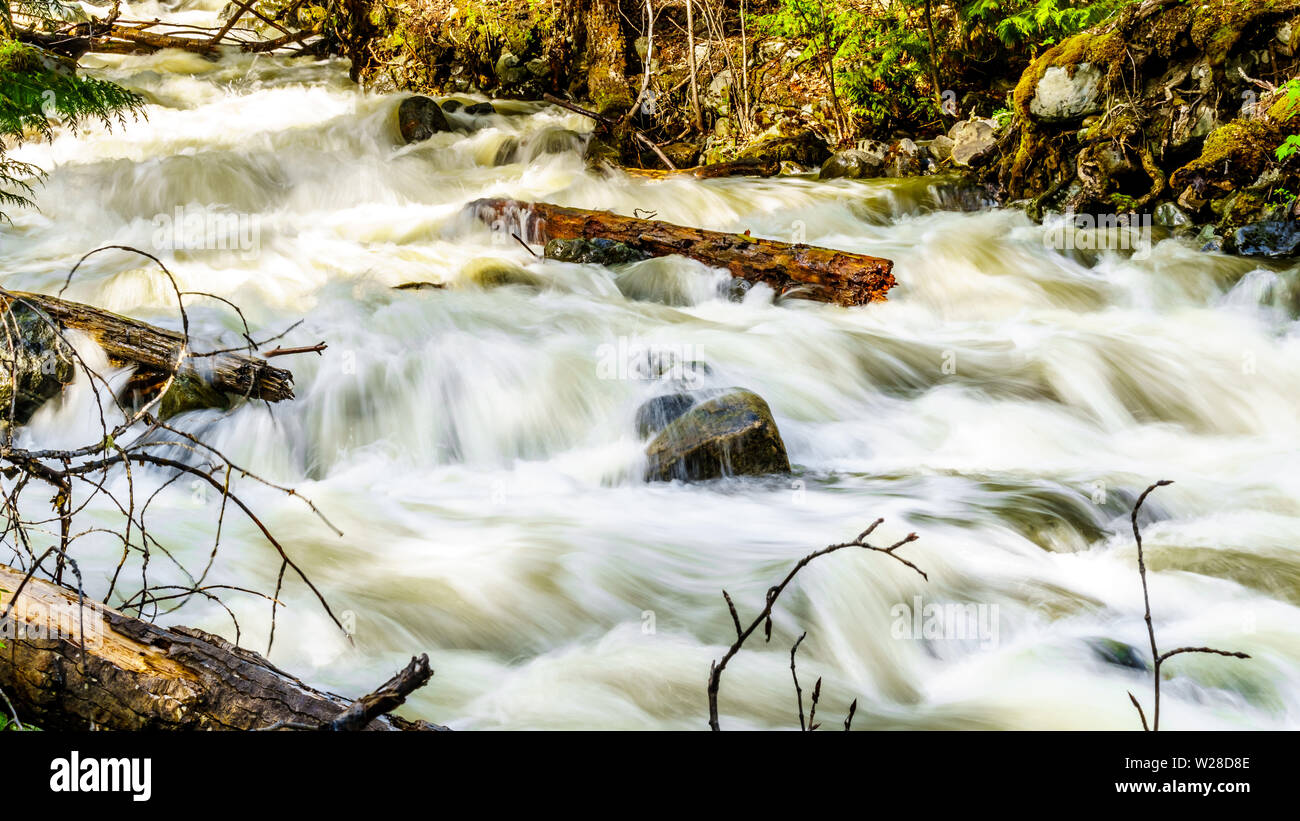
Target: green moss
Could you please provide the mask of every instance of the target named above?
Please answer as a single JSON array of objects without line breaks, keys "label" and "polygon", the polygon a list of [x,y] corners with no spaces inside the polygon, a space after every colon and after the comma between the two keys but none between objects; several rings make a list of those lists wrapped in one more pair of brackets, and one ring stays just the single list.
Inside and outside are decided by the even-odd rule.
[{"label": "green moss", "polygon": [[184,412],[209,408],[228,410],[231,405],[229,396],[192,374],[181,374],[175,379],[159,404],[158,415],[160,419],[165,420]]},{"label": "green moss", "polygon": [[1277,124],[1266,120],[1235,120],[1220,127],[1207,136],[1200,156],[1176,171],[1171,178],[1171,185],[1178,189],[1196,177],[1200,177],[1224,189],[1253,182],[1273,158],[1273,153],[1283,138],[1283,132]]}]

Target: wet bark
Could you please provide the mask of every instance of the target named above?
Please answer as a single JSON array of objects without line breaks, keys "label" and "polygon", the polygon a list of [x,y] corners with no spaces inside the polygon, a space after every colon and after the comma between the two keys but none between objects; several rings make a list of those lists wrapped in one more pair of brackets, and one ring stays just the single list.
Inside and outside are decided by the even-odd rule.
[{"label": "wet bark", "polygon": [[186,356],[177,372],[176,365],[185,340],[182,334],[159,328],[91,306],[39,294],[23,292],[7,292],[7,296],[0,297],[0,312],[7,308],[10,298],[19,298],[44,311],[63,328],[72,328],[87,334],[103,348],[109,359],[117,364],[133,364],[158,374],[195,377],[221,391],[250,398],[277,401],[293,398],[293,377],[290,371],[272,366],[261,358],[233,352],[206,357]]},{"label": "wet bark", "polygon": [[232,645],[219,637],[187,627],[160,628],[88,600],[79,603],[77,592],[33,577],[23,584],[25,574],[0,564],[0,632],[5,646],[0,651],[0,686],[21,721],[46,729],[184,730],[319,729],[412,730],[442,729],[432,724],[379,714],[401,704],[406,694],[429,679],[427,657],[421,657],[371,695],[355,701],[311,687],[274,666],[257,653]]}]

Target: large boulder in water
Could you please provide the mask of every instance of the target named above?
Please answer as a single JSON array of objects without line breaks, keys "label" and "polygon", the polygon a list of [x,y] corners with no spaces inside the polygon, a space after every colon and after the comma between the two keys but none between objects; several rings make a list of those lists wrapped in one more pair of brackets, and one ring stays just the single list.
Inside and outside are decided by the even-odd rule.
[{"label": "large boulder in water", "polygon": [[43,403],[58,394],[76,376],[71,347],[62,339],[55,323],[45,312],[16,299],[0,319],[4,323],[0,335],[0,427],[10,423],[20,425],[27,423]]},{"label": "large boulder in water", "polygon": [[703,480],[735,475],[758,475],[790,471],[790,466],[785,447],[769,408],[764,399],[749,391],[737,388],[697,402],[693,397],[690,403],[662,399],[652,400],[654,407],[644,406],[638,413],[638,424],[652,431],[660,422],[664,425],[646,448],[648,460],[646,476],[649,481]]},{"label": "large boulder in water", "polygon": [[397,114],[399,131],[404,142],[408,144],[425,140],[438,133],[452,130],[439,104],[431,98],[417,95],[405,99],[398,107]]}]

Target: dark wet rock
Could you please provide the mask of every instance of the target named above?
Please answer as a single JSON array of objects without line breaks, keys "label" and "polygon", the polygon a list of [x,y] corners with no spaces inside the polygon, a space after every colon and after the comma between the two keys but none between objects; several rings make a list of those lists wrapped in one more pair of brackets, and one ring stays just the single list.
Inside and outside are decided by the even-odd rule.
[{"label": "dark wet rock", "polygon": [[996,131],[992,124],[984,120],[969,120],[956,123],[950,130],[948,136],[952,140],[951,157],[953,164],[962,167],[970,167],[990,156],[997,143]]},{"label": "dark wet rock", "polygon": [[754,393],[741,389],[733,389],[719,396],[701,401],[667,424],[647,446],[647,479],[652,481],[687,480],[702,480],[734,475],[755,475],[788,472],[790,467],[785,447],[767,403]]},{"label": "dark wet rock", "polygon": [[412,281],[393,286],[395,290],[418,290],[441,289],[446,289],[445,283],[438,283],[426,281]]},{"label": "dark wet rock", "polygon": [[493,166],[500,166],[510,164],[515,162],[519,159],[520,143],[518,139],[512,136],[503,140],[498,147],[494,155],[493,162]]},{"label": "dark wet rock", "polygon": [[468,105],[463,109],[464,113],[473,116],[484,116],[496,114],[496,110],[490,102],[480,102],[474,104]]},{"label": "dark wet rock", "polygon": [[648,259],[650,255],[618,241],[601,238],[592,239],[552,239],[545,244],[544,254],[546,258],[564,262],[579,263],[593,263],[607,266],[635,262]]},{"label": "dark wet rock", "polygon": [[20,425],[25,424],[45,402],[58,394],[64,386],[73,380],[75,370],[71,347],[62,339],[52,319],[37,308],[16,300],[2,317],[4,328],[0,333],[0,427],[10,422]]},{"label": "dark wet rock", "polygon": [[1233,236],[1233,246],[1238,254],[1245,256],[1260,256],[1273,258],[1292,257],[1300,253],[1300,224],[1293,220],[1269,220],[1251,224],[1238,229]]},{"label": "dark wet rock", "polygon": [[636,412],[635,426],[639,436],[645,438],[657,433],[688,411],[698,401],[698,396],[691,393],[672,393],[655,397],[642,404]]},{"label": "dark wet rock", "polygon": [[397,112],[399,129],[402,139],[408,144],[429,139],[433,134],[452,130],[438,103],[431,98],[418,95],[406,98],[399,106]]},{"label": "dark wet rock", "polygon": [[839,178],[860,179],[879,177],[883,172],[885,161],[885,153],[883,144],[877,143],[881,150],[861,149],[850,149],[838,152],[830,157],[821,167],[818,178],[825,179]]},{"label": "dark wet rock", "polygon": [[444,113],[454,113],[464,108],[465,104],[461,101],[457,99],[449,99],[441,103],[441,108]]}]

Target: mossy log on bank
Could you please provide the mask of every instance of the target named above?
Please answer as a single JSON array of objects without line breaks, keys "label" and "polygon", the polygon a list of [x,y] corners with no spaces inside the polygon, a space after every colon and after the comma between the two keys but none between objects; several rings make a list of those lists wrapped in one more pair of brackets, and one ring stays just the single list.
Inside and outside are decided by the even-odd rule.
[{"label": "mossy log on bank", "polygon": [[34,577],[25,581],[23,573],[0,564],[0,632],[5,646],[0,651],[0,686],[21,721],[49,730],[248,730],[281,727],[299,729],[433,730],[440,726],[381,714],[398,706],[410,690],[422,685],[432,674],[423,656],[375,692],[356,701],[313,688],[275,667],[257,653],[233,645],[216,636],[186,627],[161,628],[89,600],[79,601],[77,592]]},{"label": "mossy log on bank", "polygon": [[477,218],[493,224],[515,225],[522,223],[526,240],[541,243],[554,239],[611,239],[653,256],[680,255],[729,271],[733,276],[752,283],[767,283],[780,294],[797,289],[812,298],[847,306],[885,300],[895,281],[890,260],[837,250],[683,226],[662,221],[629,217],[607,212],[497,198],[477,200],[468,207]]},{"label": "mossy log on bank", "polygon": [[199,357],[188,355],[182,360],[180,356],[186,339],[180,333],[163,329],[95,307],[50,296],[26,292],[4,292],[0,297],[0,313],[7,309],[12,299],[20,299],[42,310],[63,328],[71,328],[85,333],[101,346],[111,361],[120,364],[131,364],[153,373],[196,379],[226,393],[273,402],[293,398],[293,375],[287,370],[275,367],[258,357],[232,352]]}]

